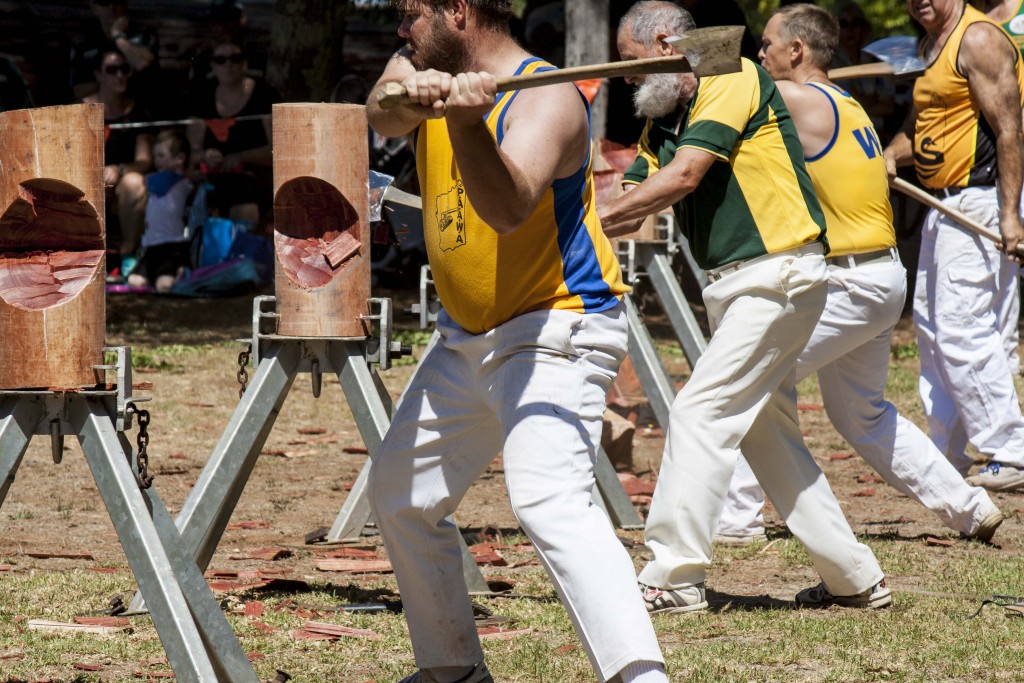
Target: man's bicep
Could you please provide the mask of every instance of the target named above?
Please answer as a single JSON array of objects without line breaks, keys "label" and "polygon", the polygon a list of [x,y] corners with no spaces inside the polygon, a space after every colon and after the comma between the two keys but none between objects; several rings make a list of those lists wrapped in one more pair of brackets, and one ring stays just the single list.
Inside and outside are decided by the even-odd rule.
[{"label": "man's bicep", "polygon": [[1021,94],[1015,66],[1016,62],[1020,57],[1013,46],[997,28],[984,24],[979,24],[965,35],[960,57],[960,66],[968,77],[968,85],[972,98],[997,133],[1004,128],[1020,131],[1021,122]]},{"label": "man's bicep", "polygon": [[507,157],[526,177],[532,187],[547,187],[555,178],[566,177],[583,166],[589,146],[589,135],[584,104],[577,94],[570,93],[576,100],[564,97],[530,98],[515,102],[509,112],[506,128],[500,144],[501,150]]}]

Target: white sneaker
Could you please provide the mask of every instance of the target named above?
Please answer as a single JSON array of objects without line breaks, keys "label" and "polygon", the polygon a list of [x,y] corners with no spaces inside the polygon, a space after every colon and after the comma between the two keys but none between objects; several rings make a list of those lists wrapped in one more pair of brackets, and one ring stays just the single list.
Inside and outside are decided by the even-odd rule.
[{"label": "white sneaker", "polygon": [[990,543],[996,531],[1005,519],[1000,510],[996,509],[986,515],[975,530],[969,534],[962,534],[962,538],[981,541],[986,543]]},{"label": "white sneaker", "polygon": [[662,589],[639,583],[648,613],[652,614],[661,613],[678,613],[704,611],[708,609],[708,603],[705,598],[705,592],[704,583],[684,587],[676,589]]},{"label": "white sneaker", "polygon": [[881,581],[862,593],[848,596],[835,596],[822,584],[800,591],[794,599],[798,606],[803,607],[825,608],[834,605],[848,607],[876,609],[889,606],[892,602],[891,593],[884,578]]},{"label": "white sneaker", "polygon": [[1006,492],[1011,491],[1024,490],[1024,469],[993,461],[979,471],[976,475],[970,476],[965,479],[968,484],[981,487],[991,491]]},{"label": "white sneaker", "polygon": [[737,535],[721,533],[713,535],[713,542],[721,545],[739,547],[767,541],[767,536],[763,530],[749,534]]}]

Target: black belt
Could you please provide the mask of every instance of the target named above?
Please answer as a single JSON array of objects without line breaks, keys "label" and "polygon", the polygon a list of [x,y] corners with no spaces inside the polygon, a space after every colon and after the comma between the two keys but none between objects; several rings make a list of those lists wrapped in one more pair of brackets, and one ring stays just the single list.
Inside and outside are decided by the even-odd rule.
[{"label": "black belt", "polygon": [[962,187],[948,187],[946,188],[934,189],[930,190],[933,195],[939,198],[943,198],[957,196],[966,188]]}]

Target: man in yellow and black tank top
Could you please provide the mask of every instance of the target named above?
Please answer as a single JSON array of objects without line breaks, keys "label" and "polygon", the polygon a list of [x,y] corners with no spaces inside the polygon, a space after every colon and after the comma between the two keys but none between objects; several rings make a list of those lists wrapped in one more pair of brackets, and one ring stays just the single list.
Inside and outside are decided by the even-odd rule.
[{"label": "man in yellow and black tank top", "polygon": [[[628,290],[595,211],[588,103],[572,83],[498,94],[494,78],[553,68],[524,51],[510,36],[511,0],[402,0],[399,34],[408,44],[391,58],[367,104],[368,123],[382,136],[414,135],[423,205],[423,226],[432,272],[442,304],[434,340],[419,363],[371,467],[368,495],[400,587],[417,666],[426,673],[405,679],[494,683],[485,665],[463,576],[458,529],[446,519],[493,457],[502,453],[511,507],[550,572],[600,680],[668,682],[655,633],[636,588],[634,567],[604,514],[591,501],[607,391],[627,350],[627,325],[622,295]],[[406,105],[384,110],[375,98],[385,84],[401,84],[409,97]]]},{"label": "man in yellow and black tank top", "polygon": [[[776,81],[796,125],[809,172],[826,217],[832,250],[829,260],[829,292],[825,309],[797,364],[797,381],[816,372],[825,409],[838,431],[883,478],[935,512],[947,525],[967,536],[989,540],[1004,518],[983,488],[969,486],[928,437],[884,398],[892,332],[902,312],[906,294],[906,274],[896,252],[887,175],[878,138],[866,112],[849,94],[828,80],[827,71],[838,42],[839,27],[828,11],[810,4],[793,4],[777,10],[764,29],[760,62]],[[719,534],[728,542],[764,535],[763,495],[748,464],[739,463],[719,526]]]},{"label": "man in yellow and black tank top", "polygon": [[[930,65],[915,83],[913,94],[917,117],[914,133],[914,162],[919,180],[925,187],[933,190],[994,185],[999,175],[996,140],[993,124],[983,113],[972,92],[971,84],[959,59],[961,55],[960,45],[969,26],[980,23],[988,23],[998,30],[994,22],[969,5],[962,5],[963,11],[941,46],[926,43]],[[1021,55],[1015,54],[1013,77],[1017,95],[1015,108],[1019,109],[1024,88],[1024,68]]]},{"label": "man in yellow and black tank top", "polygon": [[920,392],[933,441],[960,472],[967,475],[974,461],[965,451],[968,441],[993,460],[966,481],[993,490],[1024,490],[1024,423],[1004,343],[1005,312],[1019,307],[1017,247],[1024,241],[1020,212],[1022,173],[1021,129],[1024,59],[1009,36],[990,18],[959,0],[917,0],[908,4],[909,12],[927,32],[920,51],[928,67],[915,84],[913,109],[905,127],[885,150],[887,170],[894,177],[898,165],[915,164],[919,181],[946,204],[1001,234],[998,246],[977,235],[935,210],[930,211],[923,226],[914,301],[914,318],[921,355]]},{"label": "man in yellow and black tank top", "polygon": [[[673,205],[696,258],[712,280],[703,293],[713,336],[673,404],[661,471],[645,528],[645,541],[654,556],[638,577],[650,612],[690,612],[708,609],[704,582],[712,557],[712,538],[740,451],[749,460],[769,495],[779,506],[791,530],[809,549],[829,598],[817,586],[796,596],[800,603],[834,601],[865,607],[883,607],[892,601],[875,556],[852,533],[842,511],[803,442],[796,410],[796,362],[814,329],[826,302],[825,218],[804,163],[797,131],[773,79],[759,66],[743,58],[741,72],[697,79],[691,73],[634,77],[636,111],[649,119],[636,161],[625,175],[626,193],[599,211],[609,230],[625,234],[645,215]],[[694,29],[689,13],[668,1],[636,4],[623,18],[618,31],[619,54],[626,60],[672,53],[668,38]]]}]

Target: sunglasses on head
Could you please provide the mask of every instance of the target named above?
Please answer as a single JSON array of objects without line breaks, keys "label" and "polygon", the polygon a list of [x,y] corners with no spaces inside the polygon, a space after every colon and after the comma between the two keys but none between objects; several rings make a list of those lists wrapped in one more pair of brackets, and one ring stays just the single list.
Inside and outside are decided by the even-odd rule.
[{"label": "sunglasses on head", "polygon": [[124,75],[128,75],[131,71],[131,66],[125,62],[117,65],[105,65],[103,71],[109,75],[115,75],[119,72]]},{"label": "sunglasses on head", "polygon": [[212,63],[220,65],[224,65],[230,61],[233,64],[241,64],[245,59],[244,55],[240,53],[236,53],[229,55],[218,55],[211,58]]}]

